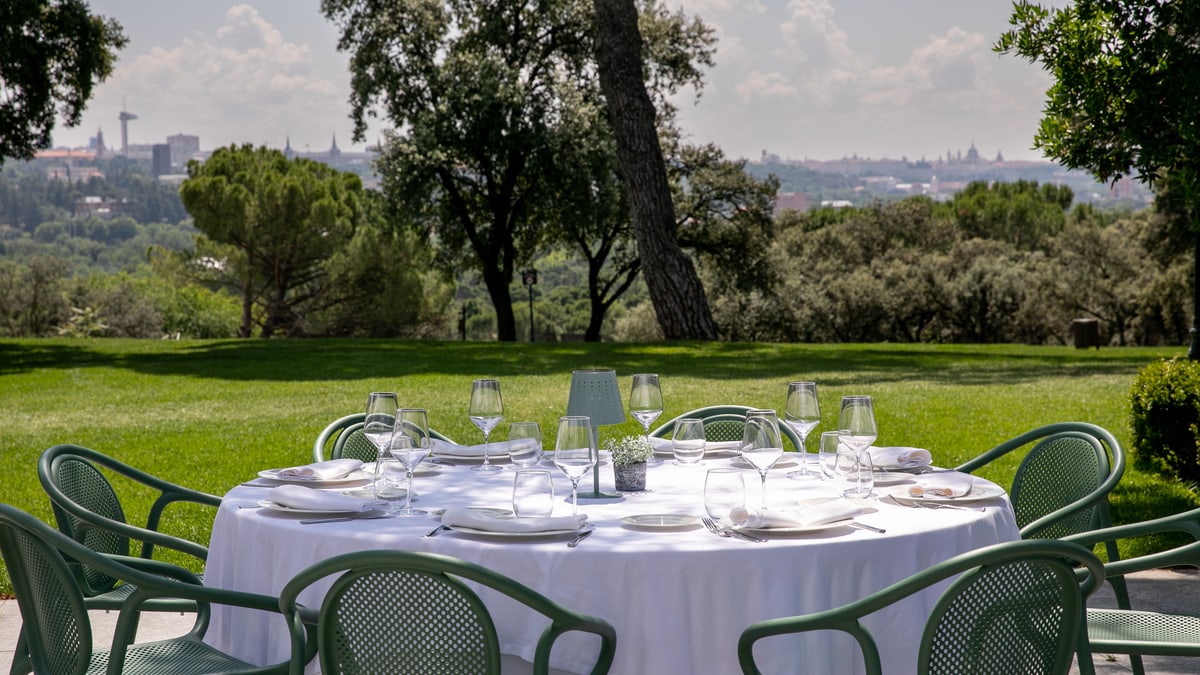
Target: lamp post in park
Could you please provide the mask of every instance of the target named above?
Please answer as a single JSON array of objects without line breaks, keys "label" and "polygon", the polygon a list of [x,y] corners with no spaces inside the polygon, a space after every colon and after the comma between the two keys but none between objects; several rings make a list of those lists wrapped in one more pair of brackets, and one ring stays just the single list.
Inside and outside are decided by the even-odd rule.
[{"label": "lamp post in park", "polygon": [[522,272],[522,282],[528,289],[529,295],[530,341],[532,344],[535,340],[535,332],[533,306],[534,294],[534,287],[537,283],[537,273],[536,269],[529,269]]}]

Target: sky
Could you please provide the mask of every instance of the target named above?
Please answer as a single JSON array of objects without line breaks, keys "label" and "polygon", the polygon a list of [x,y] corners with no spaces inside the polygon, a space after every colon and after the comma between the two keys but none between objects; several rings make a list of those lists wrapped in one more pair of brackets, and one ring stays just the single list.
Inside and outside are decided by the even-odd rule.
[{"label": "sky", "polygon": [[[718,144],[728,156],[758,160],[764,150],[786,159],[889,158],[932,159],[975,146],[984,158],[1041,159],[1032,144],[1051,79],[1038,65],[991,50],[998,36],[1009,27],[1009,0],[666,0],[668,5],[699,16],[717,31],[716,66],[708,72],[699,100],[690,89],[679,98],[681,128],[691,142]],[[101,128],[108,147],[120,147],[119,113],[124,109],[139,116],[129,123],[129,143],[163,143],[169,134],[198,135],[202,150],[242,143],[282,148],[288,140],[297,151],[324,151],[336,137],[340,149],[359,149],[378,140],[382,122],[370,128],[365,143],[353,143],[349,99],[348,55],[337,50],[338,29],[321,15],[319,0],[91,0],[92,11],[120,21],[130,42],[119,54],[112,77],[98,86],[78,128],[54,130],[54,145],[80,147]]]}]

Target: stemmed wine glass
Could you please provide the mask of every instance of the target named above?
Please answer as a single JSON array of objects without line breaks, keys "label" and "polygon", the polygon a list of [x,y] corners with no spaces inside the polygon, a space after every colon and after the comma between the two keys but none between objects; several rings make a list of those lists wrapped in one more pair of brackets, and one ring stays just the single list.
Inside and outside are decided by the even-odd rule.
[{"label": "stemmed wine glass", "polygon": [[820,423],[820,412],[815,382],[790,382],[788,386],[785,408],[784,422],[793,430],[800,439],[799,456],[801,468],[786,474],[791,479],[813,479],[821,477],[819,473],[808,469],[807,462],[806,437]]},{"label": "stemmed wine glass", "polygon": [[391,453],[403,466],[406,472],[407,484],[407,495],[405,510],[397,515],[403,516],[424,515],[426,511],[411,508],[415,496],[414,487],[414,472],[418,465],[431,453],[431,441],[428,430],[427,413],[425,409],[403,408],[397,412],[396,423],[390,446]]},{"label": "stemmed wine glass", "polygon": [[766,488],[767,474],[769,470],[783,455],[783,448],[775,410],[751,410],[747,412],[740,455],[759,472],[761,479],[761,509],[767,510]]},{"label": "stemmed wine glass", "polygon": [[855,453],[861,453],[867,450],[877,437],[877,428],[873,410],[872,400],[870,396],[854,395],[842,397],[838,429],[839,441]]},{"label": "stemmed wine glass", "polygon": [[[629,402],[629,412],[643,426],[646,439],[649,443],[649,426],[663,413],[663,402],[657,374],[634,374],[632,380],[632,385]],[[657,461],[652,456],[651,461]]]},{"label": "stemmed wine glass", "polygon": [[398,402],[396,392],[371,392],[368,398],[368,402],[364,419],[363,434],[377,449],[377,463],[382,461],[385,457],[395,425]]},{"label": "stemmed wine glass", "polygon": [[482,464],[473,466],[472,470],[489,472],[498,471],[501,467],[490,463],[488,442],[491,430],[503,419],[503,404],[498,379],[475,379],[473,384],[469,410],[470,419],[482,432],[484,436],[484,460]]},{"label": "stemmed wine glass", "polygon": [[597,450],[591,428],[591,418],[587,416],[562,416],[559,421],[554,458],[554,464],[570,479],[572,486],[572,515],[577,517],[577,488],[581,477],[590,471],[597,461]]}]

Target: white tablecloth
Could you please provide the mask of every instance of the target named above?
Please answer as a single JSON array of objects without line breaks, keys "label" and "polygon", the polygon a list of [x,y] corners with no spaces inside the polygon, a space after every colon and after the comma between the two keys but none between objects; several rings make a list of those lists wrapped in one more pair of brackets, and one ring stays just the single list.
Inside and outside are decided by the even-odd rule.
[{"label": "white tablecloth", "polygon": [[[913,509],[882,501],[860,520],[886,529],[886,535],[848,528],[776,538],[762,544],[715,536],[702,527],[684,531],[636,531],[619,520],[628,515],[658,513],[703,514],[702,491],[706,468],[729,465],[729,459],[709,459],[701,467],[680,467],[668,461],[650,468],[645,492],[606,502],[581,500],[580,508],[598,530],[576,548],[568,548],[562,539],[549,541],[485,539],[454,532],[422,538],[437,522],[431,517],[301,525],[296,517],[258,509],[238,509],[265,497],[265,489],[239,486],[227,494],[214,524],[204,583],[217,587],[277,595],[288,579],[313,562],[353,550],[388,548],[435,552],[477,562],[535,588],[569,608],[609,620],[617,630],[618,644],[612,673],[737,673],[736,643],[742,629],[755,621],[821,610],[852,601],[961,552],[1019,538],[1010,504],[1002,497],[983,502],[985,511]],[[806,663],[806,672],[849,673],[862,671],[857,645],[848,636],[824,633],[764,641],[755,652],[765,672],[795,672],[797,663]],[[256,612],[215,606],[207,641],[251,662],[264,663],[286,659],[289,643],[283,620]],[[449,504],[511,507],[512,468],[488,475],[461,466],[442,466],[436,475],[417,478],[418,507],[432,510]],[[921,629],[940,589],[933,589],[870,617],[867,624],[880,646],[886,673],[914,673]],[[503,652],[531,661],[537,638],[545,626],[512,602],[485,594],[498,628]],[[775,469],[768,480],[768,503],[777,508],[832,494],[829,483],[786,479],[787,469]],[[566,636],[555,648],[551,665],[570,672],[586,672],[596,648],[591,638]],[[570,514],[569,481],[555,471],[556,515]],[[759,474],[745,471],[748,504],[759,505]],[[300,601],[316,607],[327,585],[311,589]],[[601,467],[601,482],[611,488],[612,467]]]}]

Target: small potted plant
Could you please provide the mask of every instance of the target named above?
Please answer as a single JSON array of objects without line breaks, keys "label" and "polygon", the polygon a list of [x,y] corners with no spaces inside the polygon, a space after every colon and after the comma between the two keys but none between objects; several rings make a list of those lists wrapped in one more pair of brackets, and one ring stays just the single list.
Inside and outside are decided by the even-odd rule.
[{"label": "small potted plant", "polygon": [[614,470],[614,478],[615,486],[618,491],[639,491],[645,489],[647,460],[652,456],[654,448],[651,442],[643,436],[631,435],[616,440],[607,439],[604,444],[604,449],[610,452]]}]

